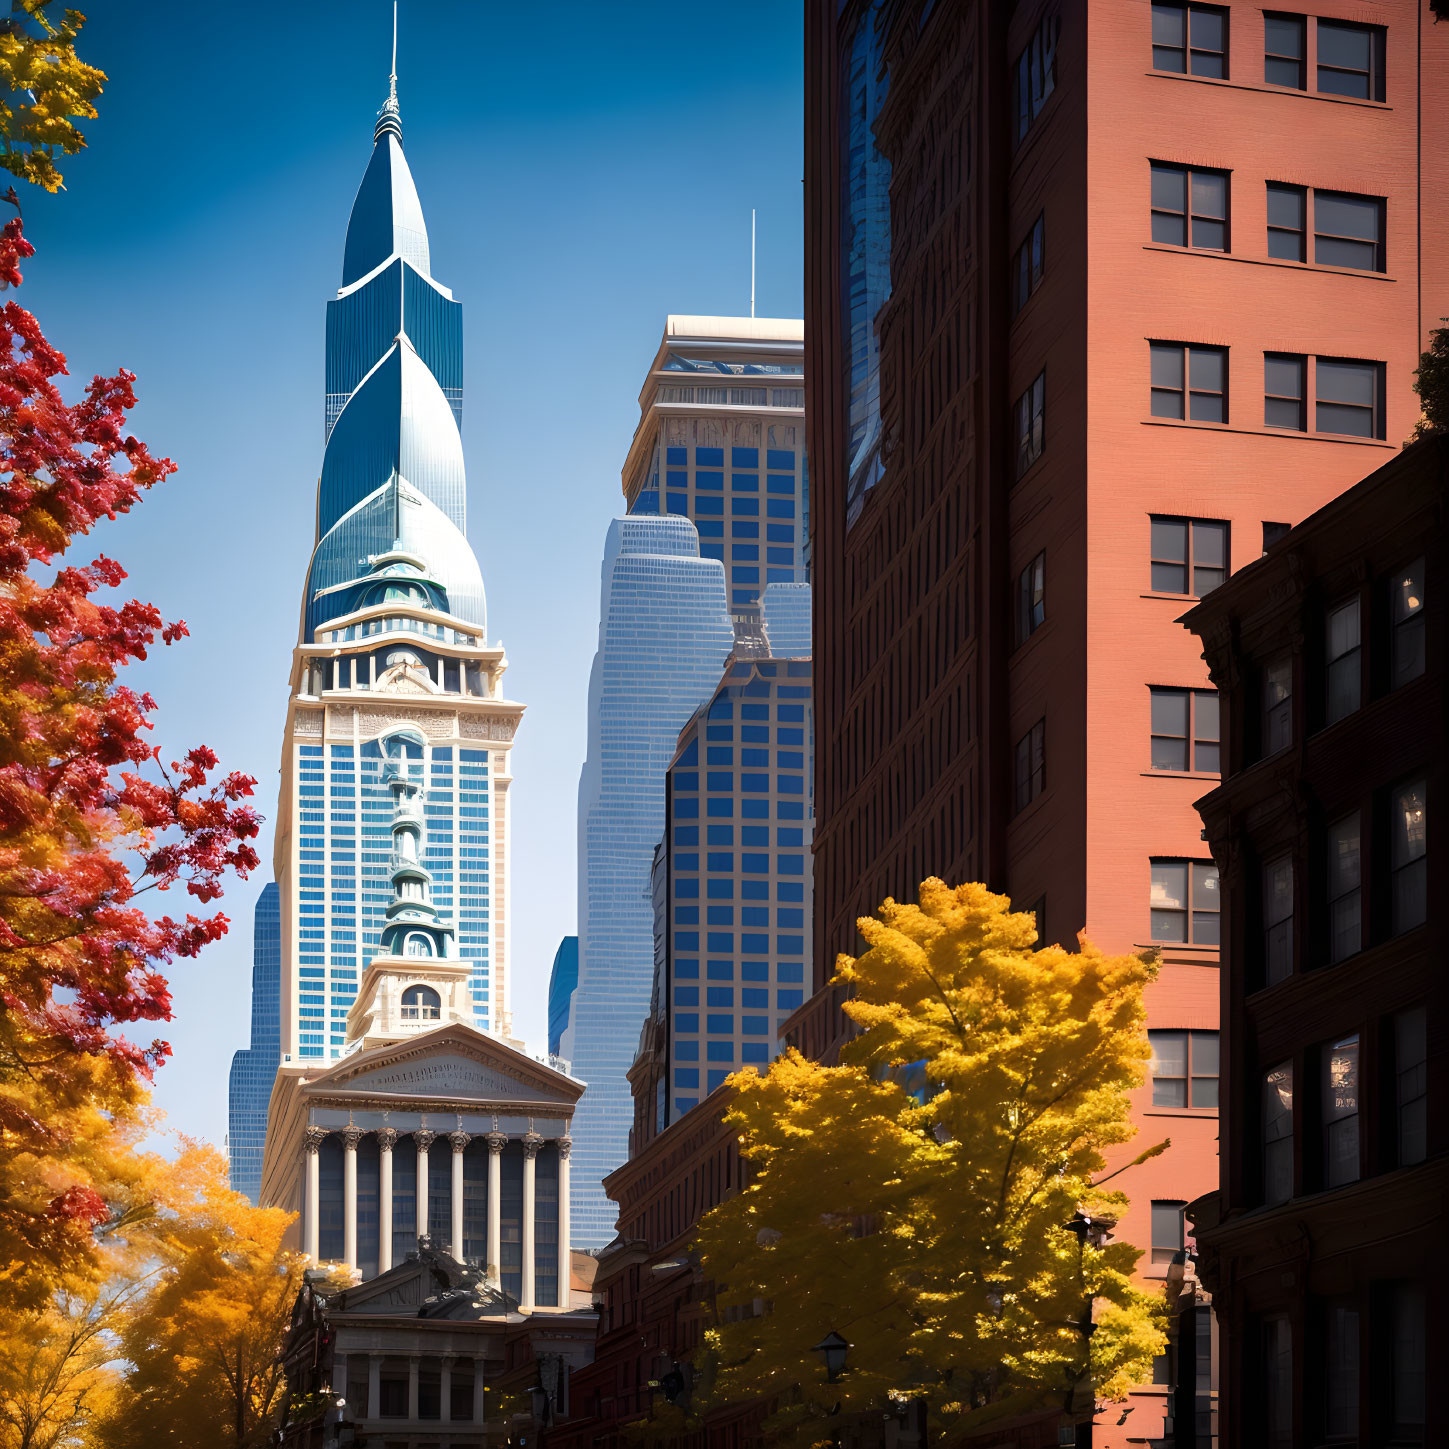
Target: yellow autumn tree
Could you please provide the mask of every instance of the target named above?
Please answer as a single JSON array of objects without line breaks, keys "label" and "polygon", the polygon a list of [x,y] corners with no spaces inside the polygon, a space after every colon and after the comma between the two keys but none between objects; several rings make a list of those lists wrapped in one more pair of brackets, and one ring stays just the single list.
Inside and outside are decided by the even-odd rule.
[{"label": "yellow autumn tree", "polygon": [[145,1229],[155,1246],[156,1276],[129,1313],[118,1337],[127,1372],[96,1442],[110,1449],[211,1449],[215,1446],[249,1449],[266,1444],[279,1423],[285,1387],[278,1356],[301,1282],[305,1259],[283,1248],[282,1239],[294,1216],[281,1210],[255,1207],[228,1187],[225,1159],[212,1147],[184,1140],[182,1152],[164,1173],[155,1219]]},{"label": "yellow autumn tree", "polygon": [[[1127,1093],[1142,1082],[1148,1060],[1142,991],[1156,969],[1150,958],[1035,947],[1035,920],[977,884],[950,888],[935,878],[922,884],[918,904],[887,902],[859,926],[869,948],[859,959],[839,958],[836,980],[852,989],[844,1010],[861,1030],[836,1067],[823,1067],[789,1051],[763,1075],[739,1074],[731,1117],[751,1172],[749,1186],[705,1218],[698,1238],[705,1276],[717,1286],[716,1311],[700,1370],[702,1406],[766,1400],[775,1406],[766,1428],[777,1442],[799,1446],[829,1443],[842,1413],[880,1411],[911,1396],[927,1400],[932,1442],[950,1443],[1012,1414],[1056,1404],[1072,1413],[1150,1378],[1151,1360],[1164,1346],[1158,1305],[1130,1281],[1138,1250],[1101,1239],[1096,1227],[1121,1213],[1123,1196],[1101,1185],[1105,1149],[1131,1138]],[[831,1383],[815,1346],[833,1331],[850,1342],[846,1373]]]},{"label": "yellow autumn tree", "polygon": [[77,11],[59,8],[53,0],[12,0],[11,14],[0,21],[0,167],[51,192],[63,189],[61,174],[54,163],[56,154],[73,155],[86,145],[74,119],[94,119],[97,113],[94,104],[107,78],[104,73],[78,58],[74,44],[85,18]]}]

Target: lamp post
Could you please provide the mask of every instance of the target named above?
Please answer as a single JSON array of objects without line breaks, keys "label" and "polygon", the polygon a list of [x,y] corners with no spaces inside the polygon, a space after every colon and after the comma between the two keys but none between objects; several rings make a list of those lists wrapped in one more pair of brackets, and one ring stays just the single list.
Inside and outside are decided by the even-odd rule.
[{"label": "lamp post", "polygon": [[1080,1372],[1071,1380],[1065,1404],[1067,1413],[1075,1414],[1078,1391],[1085,1379],[1092,1409],[1086,1421],[1076,1423],[1076,1449],[1092,1449],[1095,1411],[1095,1395],[1091,1380],[1090,1341],[1097,1328],[1093,1320],[1093,1298],[1086,1290],[1085,1269],[1085,1248],[1089,1242],[1098,1249],[1105,1239],[1107,1227],[1079,1209],[1063,1227],[1076,1237],[1078,1246],[1078,1278],[1083,1297],[1083,1313],[1074,1326],[1082,1336],[1084,1361]]},{"label": "lamp post", "polygon": [[825,1363],[827,1375],[827,1382],[836,1382],[844,1372],[847,1354],[851,1346],[848,1341],[832,1329],[812,1350],[821,1354]]}]

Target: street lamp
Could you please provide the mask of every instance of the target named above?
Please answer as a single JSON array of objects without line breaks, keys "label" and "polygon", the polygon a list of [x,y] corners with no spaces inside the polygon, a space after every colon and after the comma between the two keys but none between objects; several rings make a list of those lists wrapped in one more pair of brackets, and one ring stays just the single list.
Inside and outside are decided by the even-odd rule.
[{"label": "street lamp", "polygon": [[848,1341],[832,1329],[812,1350],[821,1354],[825,1362],[828,1382],[836,1382],[844,1371],[847,1354],[851,1346]]}]

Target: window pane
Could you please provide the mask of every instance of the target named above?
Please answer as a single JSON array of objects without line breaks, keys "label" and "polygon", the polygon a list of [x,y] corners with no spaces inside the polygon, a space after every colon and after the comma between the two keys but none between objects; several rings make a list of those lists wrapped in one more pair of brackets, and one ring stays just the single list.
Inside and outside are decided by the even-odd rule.
[{"label": "window pane", "polygon": [[1151,363],[1151,382],[1154,387],[1182,389],[1184,377],[1184,348],[1177,345],[1152,343],[1150,347]]},{"label": "window pane", "polygon": [[1346,240],[1320,235],[1315,236],[1314,260],[1318,265],[1369,270],[1378,270],[1378,249],[1375,243]]},{"label": "window pane", "polygon": [[1304,23],[1301,17],[1265,15],[1265,50],[1275,56],[1303,58],[1305,36]]},{"label": "window pane", "polygon": [[1220,738],[1220,700],[1216,691],[1198,691],[1195,697],[1196,712],[1195,733],[1199,742],[1217,742]]},{"label": "window pane", "polygon": [[1153,735],[1174,735],[1186,738],[1188,731],[1189,700],[1187,691],[1160,689],[1154,689],[1151,693],[1151,722]]},{"label": "window pane", "polygon": [[1187,184],[1187,171],[1183,168],[1152,163],[1151,168],[1151,205],[1155,208],[1172,211],[1182,212],[1186,210]]},{"label": "window pane", "polygon": [[1186,521],[1156,518],[1151,519],[1150,545],[1152,558],[1157,561],[1187,562],[1187,526]]},{"label": "window pane", "polygon": [[1151,569],[1151,588],[1154,593],[1188,594],[1186,565],[1177,565],[1154,562]]},{"label": "window pane", "polygon": [[1152,1072],[1154,1076],[1175,1077],[1185,1077],[1187,1068],[1186,1048],[1187,1036],[1183,1031],[1153,1031],[1148,1033],[1152,1054]]},{"label": "window pane", "polygon": [[1282,354],[1265,354],[1265,392],[1281,397],[1292,398],[1302,398],[1304,390],[1305,357]]},{"label": "window pane", "polygon": [[1367,408],[1357,408],[1319,402],[1316,407],[1315,426],[1318,431],[1348,436],[1373,437],[1376,431],[1372,411]]},{"label": "window pane", "polygon": [[1153,3],[1152,8],[1152,40],[1154,45],[1186,47],[1186,6],[1182,4],[1167,4]]},{"label": "window pane", "polygon": [[1395,793],[1391,821],[1393,866],[1399,867],[1422,858],[1426,852],[1426,833],[1425,782],[1421,780],[1404,787]]},{"label": "window pane", "polygon": [[1196,215],[1225,220],[1227,204],[1227,178],[1219,173],[1194,171],[1191,183],[1192,208]]},{"label": "window pane", "polygon": [[1302,72],[1302,62],[1282,59],[1274,56],[1265,56],[1265,81],[1270,84],[1302,89],[1303,85]]},{"label": "window pane", "polygon": [[1332,660],[1338,658],[1359,647],[1360,641],[1359,618],[1359,602],[1356,598],[1347,601],[1331,610],[1327,622],[1327,642],[1328,658]]},{"label": "window pane", "polygon": [[1228,527],[1225,523],[1203,521],[1193,523],[1193,551],[1195,564],[1226,569],[1228,556],[1227,549]]},{"label": "window pane", "polygon": [[1317,34],[1319,64],[1349,69],[1368,71],[1371,66],[1372,52],[1371,45],[1372,33],[1366,28],[1319,19]]},{"label": "window pane", "polygon": [[1178,1107],[1187,1107],[1187,1081],[1181,1078],[1171,1079],[1155,1078],[1153,1084],[1153,1093],[1152,1102],[1153,1106]]},{"label": "window pane", "polygon": [[1219,1098],[1219,1081],[1217,1077],[1204,1078],[1194,1077],[1191,1084],[1191,1100],[1190,1105],[1196,1108],[1216,1108],[1220,1105]]},{"label": "window pane", "polygon": [[1267,189],[1267,219],[1270,226],[1300,230],[1304,228],[1305,192],[1303,188],[1269,183]]},{"label": "window pane", "polygon": [[1226,352],[1216,348],[1195,348],[1190,349],[1189,368],[1189,379],[1191,388],[1220,391],[1225,387]]},{"label": "window pane", "polygon": [[1339,193],[1319,191],[1315,193],[1315,231],[1372,242],[1379,241],[1380,203],[1378,199]]},{"label": "window pane", "polygon": [[1227,251],[1227,231],[1225,222],[1213,220],[1206,220],[1198,217],[1193,220],[1192,229],[1192,244],[1195,248]]},{"label": "window pane", "polygon": [[1194,6],[1191,10],[1191,47],[1220,52],[1226,50],[1226,33],[1225,18],[1221,11],[1204,7]]},{"label": "window pane", "polygon": [[1188,244],[1188,224],[1185,214],[1170,213],[1154,211],[1151,217],[1151,240],[1157,244],[1184,246]]},{"label": "window pane", "polygon": [[1360,1330],[1358,1309],[1348,1304],[1331,1304],[1326,1309],[1326,1361],[1322,1367],[1325,1402],[1324,1428],[1330,1437],[1356,1439],[1359,1427],[1359,1382]]},{"label": "window pane", "polygon": [[1316,394],[1320,402],[1351,404],[1363,407],[1372,407],[1375,402],[1378,366],[1371,362],[1346,361],[1320,357],[1317,362]]},{"label": "window pane", "polygon": [[1392,599],[1393,620],[1397,624],[1421,613],[1423,606],[1423,596],[1424,559],[1418,559],[1397,574],[1394,585]]},{"label": "window pane", "polygon": [[1183,1205],[1175,1202],[1152,1202],[1151,1207],[1151,1233],[1152,1261],[1157,1262],[1168,1261],[1183,1248]]},{"label": "window pane", "polygon": [[1192,1059],[1193,1072],[1195,1076],[1216,1076],[1219,1071],[1219,1034],[1215,1031],[1193,1031],[1191,1035]]},{"label": "window pane", "polygon": [[1151,901],[1155,939],[1185,939],[1185,935],[1174,934],[1160,935],[1157,929],[1160,916],[1172,932],[1181,932],[1185,926],[1185,913],[1187,901],[1188,869],[1186,863],[1153,863],[1151,870]]},{"label": "window pane", "polygon": [[1302,403],[1291,399],[1268,397],[1265,399],[1264,418],[1265,426],[1276,427],[1291,430],[1304,430]]},{"label": "window pane", "polygon": [[1328,841],[1328,859],[1330,898],[1336,899],[1360,887],[1360,838],[1359,815],[1355,814],[1330,826]]},{"label": "window pane", "polygon": [[1299,261],[1303,261],[1303,236],[1301,232],[1281,230],[1275,230],[1270,228],[1268,232],[1268,253],[1271,258]]}]

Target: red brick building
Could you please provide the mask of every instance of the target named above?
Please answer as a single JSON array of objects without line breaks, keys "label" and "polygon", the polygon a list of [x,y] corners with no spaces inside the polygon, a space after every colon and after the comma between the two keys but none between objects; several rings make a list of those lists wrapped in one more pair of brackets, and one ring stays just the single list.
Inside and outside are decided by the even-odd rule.
[{"label": "red brick building", "polygon": [[1224,1337],[1221,1358],[1223,1442],[1283,1446],[1344,1442],[1403,1445],[1441,1443],[1449,1432],[1449,1406],[1426,1372],[1449,1361],[1449,1335],[1439,1306],[1449,1285],[1440,1238],[1449,1186],[1449,992],[1444,971],[1449,862],[1428,822],[1446,790],[1445,636],[1449,565],[1444,498],[1449,487],[1449,439],[1417,444],[1315,514],[1188,615],[1224,701],[1224,781],[1199,804],[1223,877],[1222,1027],[1225,1063],[1221,1189],[1194,1203],[1200,1271],[1211,1288]]},{"label": "red brick building", "polygon": [[[807,5],[806,296],[817,700],[816,987],[856,942],[854,919],[928,875],[981,879],[1040,911],[1044,937],[1069,943],[1082,928],[1105,949],[1160,947],[1164,965],[1148,1001],[1157,1072],[1141,1093],[1141,1145],[1170,1136],[1171,1150],[1123,1180],[1134,1202],[1119,1234],[1144,1248],[1143,1275],[1164,1280],[1183,1243],[1181,1206],[1217,1183],[1218,881],[1193,803],[1218,771],[1217,701],[1194,641],[1175,624],[1183,609],[1263,551],[1265,544],[1393,455],[1418,416],[1410,379],[1423,341],[1449,304],[1449,33],[1423,0],[1325,0],[1284,12],[1243,4],[1085,4],[1083,0],[810,0]],[[1170,1404],[1166,1385],[1144,1386],[1124,1424],[1099,1423],[1098,1443],[1161,1441]],[[822,994],[795,1016],[791,1037],[825,1055],[843,1031],[837,1002]]]}]

